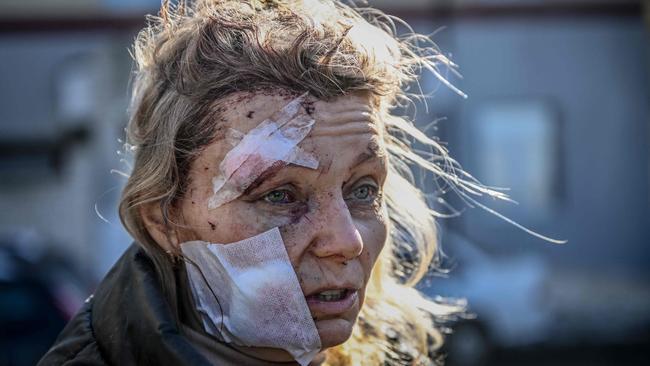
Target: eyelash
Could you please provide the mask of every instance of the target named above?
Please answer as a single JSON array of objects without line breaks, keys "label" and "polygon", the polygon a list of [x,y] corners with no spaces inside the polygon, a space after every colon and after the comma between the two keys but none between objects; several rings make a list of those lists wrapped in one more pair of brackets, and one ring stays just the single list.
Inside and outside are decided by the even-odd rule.
[{"label": "eyelash", "polygon": [[[276,189],[266,193],[260,198],[267,203],[274,205],[285,205],[293,203],[296,201],[295,194],[291,190],[287,189]],[[366,203],[371,203],[376,201],[380,197],[378,188],[375,184],[367,183],[356,186],[351,192],[350,195],[354,195],[355,192],[363,188],[368,188],[368,198],[358,199],[357,198],[357,202]],[[273,201],[269,198],[272,194],[276,194],[278,193],[284,193],[284,197],[283,202]],[[354,201],[356,198],[350,198],[346,197],[345,200],[348,201]]]},{"label": "eyelash", "polygon": [[[277,189],[271,191],[267,193],[262,196],[262,200],[263,200],[268,203],[277,205],[280,204],[289,204],[295,202],[295,195],[290,190],[284,189]],[[285,195],[290,196],[292,201],[290,202],[273,202],[269,200],[269,196],[275,193],[285,193]]]},{"label": "eyelash", "polygon": [[[351,195],[353,195],[358,191],[363,188],[367,188],[368,190],[368,198],[358,199],[358,201],[365,202],[372,202],[376,200],[377,199],[378,189],[375,185],[369,183],[365,183],[356,187],[352,190]],[[346,197],[346,201],[348,200]]]}]

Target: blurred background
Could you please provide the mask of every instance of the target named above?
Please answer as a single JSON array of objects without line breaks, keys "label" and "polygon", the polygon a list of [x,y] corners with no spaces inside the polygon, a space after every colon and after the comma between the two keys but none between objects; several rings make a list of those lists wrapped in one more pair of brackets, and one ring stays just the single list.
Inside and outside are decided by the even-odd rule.
[{"label": "blurred background", "polygon": [[[569,240],[564,246],[541,241],[479,208],[470,209],[450,196],[449,201],[464,214],[440,221],[448,277],[430,277],[421,287],[428,295],[466,298],[474,315],[458,322],[446,345],[449,365],[650,365],[650,175],[649,2],[618,0],[380,0],[368,2],[409,22],[417,32],[431,34],[443,53],[459,64],[463,79],[449,75],[449,79],[470,97],[463,99],[426,74],[421,81],[423,90],[436,90],[426,108],[419,103],[416,122],[446,143],[452,154],[469,171],[486,184],[507,187],[518,205],[486,200],[481,202],[520,223],[550,237]],[[157,12],[159,0],[1,0],[0,5],[0,365],[33,365],[50,346],[61,329],[131,241],[120,225],[116,205],[124,178],[111,170],[127,170],[118,153],[126,120],[128,83],[132,65],[128,50],[137,31],[144,25],[144,14]]]}]

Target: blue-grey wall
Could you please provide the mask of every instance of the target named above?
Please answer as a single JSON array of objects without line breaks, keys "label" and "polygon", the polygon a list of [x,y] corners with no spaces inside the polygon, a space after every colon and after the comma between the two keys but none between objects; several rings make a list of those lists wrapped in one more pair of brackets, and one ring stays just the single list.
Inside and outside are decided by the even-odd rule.
[{"label": "blue-grey wall", "polygon": [[[535,103],[545,105],[551,113],[553,136],[548,152],[552,157],[552,181],[551,200],[542,214],[534,212],[535,206],[526,205],[533,193],[526,186],[516,186],[517,181],[484,183],[510,186],[512,199],[522,201],[522,205],[482,201],[532,229],[552,237],[570,240],[566,246],[555,246],[539,241],[490,215],[472,209],[459,219],[452,219],[448,223],[496,251],[504,253],[523,250],[544,253],[554,266],[622,272],[637,275],[647,275],[650,257],[649,172],[649,100],[647,46],[647,31],[640,17],[532,18],[515,19],[496,17],[485,19],[442,20],[435,22],[417,22],[419,29],[447,26],[435,37],[443,51],[452,55],[465,79],[451,79],[470,97],[465,101],[443,88],[430,102],[430,109],[437,115],[446,115],[449,119],[439,125],[453,155],[478,178],[490,177],[490,166],[480,165],[485,160],[479,156],[481,140],[474,130],[486,107],[497,108],[501,105]],[[519,145],[513,144],[502,149],[513,155],[521,153]],[[512,175],[529,168],[521,165],[509,167]],[[423,124],[428,118],[420,116]]]}]

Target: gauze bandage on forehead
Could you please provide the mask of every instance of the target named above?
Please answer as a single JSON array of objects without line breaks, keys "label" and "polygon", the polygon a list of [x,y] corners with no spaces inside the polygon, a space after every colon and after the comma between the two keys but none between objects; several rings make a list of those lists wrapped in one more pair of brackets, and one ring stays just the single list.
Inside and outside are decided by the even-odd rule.
[{"label": "gauze bandage on forehead", "polygon": [[291,264],[278,228],[274,228],[254,237],[230,244],[216,244],[197,241],[187,242],[180,245],[185,258],[189,282],[197,309],[206,331],[225,342],[241,346],[280,348],[286,350],[302,365],[308,365],[321,348],[320,339],[296,274]]},{"label": "gauze bandage on forehead", "polygon": [[[208,209],[214,209],[237,198],[267,170],[279,164],[293,164],[313,169],[318,168],[318,161],[310,154],[302,150],[298,145],[309,133],[314,123],[314,119],[303,111],[301,107],[305,100],[307,92],[289,103],[242,137],[239,133],[241,140],[234,148],[227,153],[219,167],[219,174],[212,180],[214,193],[208,203]],[[238,133],[235,131],[230,133],[229,139],[237,138]]]}]

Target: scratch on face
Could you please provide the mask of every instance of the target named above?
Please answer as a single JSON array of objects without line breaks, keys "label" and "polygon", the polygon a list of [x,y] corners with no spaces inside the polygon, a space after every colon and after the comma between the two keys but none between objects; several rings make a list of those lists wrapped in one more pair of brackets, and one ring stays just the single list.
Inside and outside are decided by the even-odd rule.
[{"label": "scratch on face", "polygon": [[305,212],[304,217],[312,226],[313,224],[313,223],[310,218],[309,219],[307,212],[306,214]]},{"label": "scratch on face", "polygon": [[373,139],[374,140],[370,141],[366,147],[366,150],[360,154],[358,156],[351,166],[352,167],[356,167],[360,165],[369,160],[376,158],[383,159],[385,156],[385,152],[377,142]]},{"label": "scratch on face", "polygon": [[333,159],[330,159],[328,162],[319,169],[319,173],[318,177],[320,178],[322,175],[327,174],[330,170],[333,163]]},{"label": "scratch on face", "polygon": [[367,146],[367,151],[374,155],[379,157],[383,157],[385,156],[385,152],[377,141],[377,139],[372,139]]},{"label": "scratch on face", "polygon": [[294,224],[300,221],[301,218],[304,217],[311,223],[311,222],[307,217],[307,213],[309,209],[307,204],[302,204],[292,209],[290,213],[291,217],[291,224]]}]

